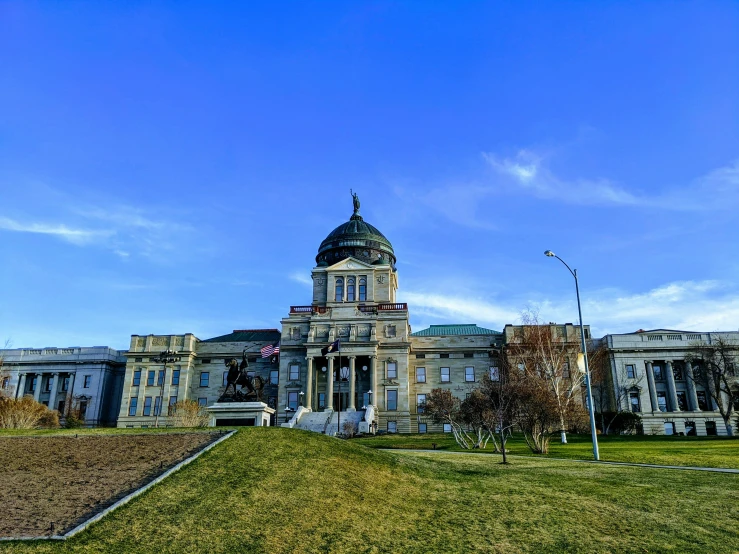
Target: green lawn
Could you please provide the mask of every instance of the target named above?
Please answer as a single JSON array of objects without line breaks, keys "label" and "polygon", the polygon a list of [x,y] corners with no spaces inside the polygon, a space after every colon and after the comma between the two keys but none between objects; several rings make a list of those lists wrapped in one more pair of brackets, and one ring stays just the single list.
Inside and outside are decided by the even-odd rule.
[{"label": "green lawn", "polygon": [[731,475],[582,464],[538,458],[515,458],[510,466],[498,465],[496,457],[398,453],[365,448],[359,440],[346,441],[300,431],[275,428],[245,428],[190,465],[68,542],[0,543],[0,551],[33,552],[543,552],[729,552],[739,551],[739,475]]},{"label": "green lawn", "polygon": [[[707,437],[647,436],[626,436],[611,435],[598,437],[601,460],[683,466],[696,466],[739,469],[739,438]],[[355,439],[361,444],[375,448],[410,449],[432,449],[435,442],[438,450],[463,451],[455,442],[451,434],[435,434],[405,435],[393,434]],[[590,435],[574,435],[570,434],[566,445],[561,444],[558,435],[552,439],[548,456],[554,458],[580,459],[593,460],[592,445]],[[508,450],[515,455],[534,456],[526,445],[521,435],[515,435],[508,443]],[[491,441],[485,450],[476,451],[494,453]]]}]

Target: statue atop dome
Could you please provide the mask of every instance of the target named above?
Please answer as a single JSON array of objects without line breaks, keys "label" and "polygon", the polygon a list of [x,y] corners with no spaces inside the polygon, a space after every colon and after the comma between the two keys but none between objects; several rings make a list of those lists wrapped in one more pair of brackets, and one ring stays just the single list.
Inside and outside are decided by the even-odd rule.
[{"label": "statue atop dome", "polygon": [[360,201],[357,194],[353,192],[352,188],[351,190],[350,188],[350,193],[352,194],[353,200],[353,205],[354,211],[353,215],[359,215],[360,205]]}]

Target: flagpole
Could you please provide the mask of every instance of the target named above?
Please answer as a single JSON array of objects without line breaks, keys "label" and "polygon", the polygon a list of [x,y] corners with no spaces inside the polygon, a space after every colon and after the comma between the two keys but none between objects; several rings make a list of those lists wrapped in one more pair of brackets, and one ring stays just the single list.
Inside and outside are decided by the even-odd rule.
[{"label": "flagpole", "polygon": [[339,361],[339,367],[337,373],[338,378],[339,376],[339,385],[338,389],[339,393],[338,406],[339,407],[337,423],[337,436],[339,435],[340,429],[341,398],[342,397],[341,392],[341,347],[340,338],[338,339]]}]

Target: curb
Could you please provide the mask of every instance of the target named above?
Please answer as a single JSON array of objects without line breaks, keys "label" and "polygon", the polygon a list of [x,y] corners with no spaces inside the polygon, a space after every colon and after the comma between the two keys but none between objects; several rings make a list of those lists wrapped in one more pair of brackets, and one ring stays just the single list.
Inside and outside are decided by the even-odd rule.
[{"label": "curb", "polygon": [[0,541],[23,541],[46,540],[64,541],[74,536],[88,528],[91,525],[138,496],[142,494],[174,473],[195,460],[203,454],[235,434],[237,430],[232,430],[227,434],[208,445],[188,458],[180,462],[153,480],[142,487],[132,492],[112,505],[94,515],[63,535],[7,537],[0,537]]}]

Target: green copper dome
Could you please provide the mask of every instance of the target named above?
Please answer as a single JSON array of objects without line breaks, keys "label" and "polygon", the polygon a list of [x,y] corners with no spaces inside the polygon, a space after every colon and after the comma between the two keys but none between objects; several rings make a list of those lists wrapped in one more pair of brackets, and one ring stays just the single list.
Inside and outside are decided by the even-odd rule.
[{"label": "green copper dome", "polygon": [[390,241],[375,227],[365,222],[359,213],[358,200],[355,196],[355,210],[349,221],[338,226],[321,242],[316,259],[318,266],[325,266],[332,265],[348,257],[352,257],[371,264],[388,264],[395,268],[396,258]]}]

